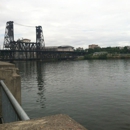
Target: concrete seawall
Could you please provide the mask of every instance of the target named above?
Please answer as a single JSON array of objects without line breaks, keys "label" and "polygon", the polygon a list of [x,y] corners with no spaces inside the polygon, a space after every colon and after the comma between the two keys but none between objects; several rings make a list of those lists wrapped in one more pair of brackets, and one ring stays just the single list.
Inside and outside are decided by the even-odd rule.
[{"label": "concrete seawall", "polygon": [[[0,60],[0,80],[3,80],[6,85],[16,99],[19,103],[20,105],[21,103],[21,77],[20,77],[18,68],[15,67],[15,65],[7,62],[1,62]],[[0,94],[0,116],[2,116],[1,103],[1,91]]]}]

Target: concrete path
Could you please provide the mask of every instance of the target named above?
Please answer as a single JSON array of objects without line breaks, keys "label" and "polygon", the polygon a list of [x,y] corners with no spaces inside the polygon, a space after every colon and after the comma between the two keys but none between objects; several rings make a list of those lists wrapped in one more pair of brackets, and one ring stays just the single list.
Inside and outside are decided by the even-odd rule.
[{"label": "concrete path", "polygon": [[34,119],[27,121],[22,121],[10,123],[2,124],[0,124],[0,130],[88,130],[81,125],[75,121],[71,118],[69,116],[60,114],[61,115],[57,115],[51,116],[35,119]]}]

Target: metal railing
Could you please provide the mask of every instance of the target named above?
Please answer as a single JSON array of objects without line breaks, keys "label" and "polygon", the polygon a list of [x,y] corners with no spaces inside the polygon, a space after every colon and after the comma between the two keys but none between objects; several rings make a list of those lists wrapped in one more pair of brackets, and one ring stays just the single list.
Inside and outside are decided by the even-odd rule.
[{"label": "metal railing", "polygon": [[28,116],[19,104],[15,98],[5,84],[1,79],[0,82],[1,92],[1,96],[2,102],[1,100],[2,104],[2,116],[4,123],[6,123],[22,120],[29,120],[30,118]]}]

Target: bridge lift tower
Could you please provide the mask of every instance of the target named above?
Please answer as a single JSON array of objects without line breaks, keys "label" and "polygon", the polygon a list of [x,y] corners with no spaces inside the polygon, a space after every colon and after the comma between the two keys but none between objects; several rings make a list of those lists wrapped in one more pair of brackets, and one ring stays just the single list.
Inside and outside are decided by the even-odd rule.
[{"label": "bridge lift tower", "polygon": [[5,34],[4,39],[3,48],[10,48],[11,45],[9,44],[12,42],[14,42],[14,32],[13,25],[13,21],[9,21],[6,23]]},{"label": "bridge lift tower", "polygon": [[5,33],[3,47],[3,49],[18,50],[24,50],[22,51],[26,50],[24,51],[29,50],[37,50],[37,49],[39,50],[45,47],[45,44],[43,35],[42,26],[36,26],[36,43],[32,42],[28,42],[30,43],[26,42],[14,41],[14,32],[13,23],[15,22],[11,21],[8,21],[6,24]]}]

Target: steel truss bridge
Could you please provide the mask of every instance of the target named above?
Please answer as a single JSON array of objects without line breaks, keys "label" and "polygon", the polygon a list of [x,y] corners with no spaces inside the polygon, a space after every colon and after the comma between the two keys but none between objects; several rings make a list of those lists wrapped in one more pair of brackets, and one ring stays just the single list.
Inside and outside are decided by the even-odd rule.
[{"label": "steel truss bridge", "polygon": [[48,60],[55,59],[59,60],[74,59],[78,57],[76,56],[82,56],[87,53],[84,52],[75,52],[65,51],[67,52],[61,51],[49,51],[37,50],[33,51],[29,50],[25,51],[27,50],[23,51],[25,50],[0,50],[0,60],[5,61],[9,61],[24,60]]},{"label": "steel truss bridge", "polygon": [[6,24],[5,33],[4,37],[3,50],[0,50],[0,60],[6,61],[7,60],[11,61],[16,60],[40,60],[57,59],[73,59],[77,57],[77,56],[81,56],[85,54],[85,52],[77,52],[65,51],[47,50],[45,48],[45,44],[43,35],[42,26],[36,26],[36,42],[27,42],[20,40],[15,41],[14,38],[14,28],[13,21],[8,21]]}]

